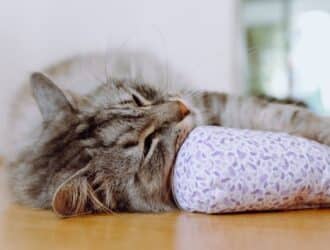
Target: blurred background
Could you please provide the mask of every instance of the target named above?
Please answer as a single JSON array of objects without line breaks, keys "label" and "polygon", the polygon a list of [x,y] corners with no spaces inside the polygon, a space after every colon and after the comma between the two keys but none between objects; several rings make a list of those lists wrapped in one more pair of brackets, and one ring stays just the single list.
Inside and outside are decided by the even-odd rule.
[{"label": "blurred background", "polygon": [[242,2],[242,13],[241,20],[244,32],[244,38],[245,54],[247,58],[246,70],[247,74],[245,79],[247,90],[255,94],[266,94],[280,98],[291,97],[305,101],[313,110],[322,114],[329,114],[330,110],[330,8],[330,0],[246,0]]},{"label": "blurred background", "polygon": [[113,48],[147,49],[188,77],[192,83],[201,88],[238,93],[268,94],[279,98],[293,97],[303,100],[309,104],[312,109],[325,115],[330,112],[330,79],[328,75],[330,62],[330,0],[324,0],[166,0],[111,0],[79,1],[59,0],[55,1],[45,0],[37,0],[23,1],[2,1],[0,11],[0,96],[1,100],[0,113],[0,137],[6,133],[4,126],[7,117],[8,105],[17,89],[23,82],[31,71],[42,69],[47,65],[65,57],[92,51],[103,51]]}]

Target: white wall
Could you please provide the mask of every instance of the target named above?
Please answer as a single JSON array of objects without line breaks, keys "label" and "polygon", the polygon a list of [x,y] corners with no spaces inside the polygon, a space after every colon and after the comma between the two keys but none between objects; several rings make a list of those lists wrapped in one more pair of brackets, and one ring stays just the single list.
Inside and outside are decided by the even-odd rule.
[{"label": "white wall", "polygon": [[[237,65],[234,59],[236,42],[236,0],[130,0],[77,1],[61,0],[52,1],[44,0],[34,0],[26,1],[13,0],[2,1],[0,11],[0,97],[1,102],[0,113],[1,122],[5,122],[8,101],[19,84],[26,76],[28,71],[37,70],[46,64],[63,57],[81,52],[118,47],[130,47],[147,48],[169,62],[193,80],[205,88],[231,91],[236,88],[234,83],[237,79]],[[4,126],[1,123],[0,136]]]}]

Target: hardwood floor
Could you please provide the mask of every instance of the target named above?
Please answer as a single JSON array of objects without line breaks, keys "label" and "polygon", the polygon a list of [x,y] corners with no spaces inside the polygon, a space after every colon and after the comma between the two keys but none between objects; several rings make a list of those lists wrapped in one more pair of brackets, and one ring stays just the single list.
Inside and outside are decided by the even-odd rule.
[{"label": "hardwood floor", "polygon": [[209,215],[182,213],[178,212],[165,214],[122,214],[79,217],[70,219],[58,219],[51,211],[41,211],[9,204],[2,185],[0,189],[1,193],[0,220],[0,250],[34,250],[65,249],[72,250],[77,249],[81,250],[88,249],[141,249],[145,250],[170,249],[222,249],[229,250],[233,249],[256,250],[260,249],[309,250],[330,249],[330,210],[310,210],[295,212],[261,213],[230,215]]}]

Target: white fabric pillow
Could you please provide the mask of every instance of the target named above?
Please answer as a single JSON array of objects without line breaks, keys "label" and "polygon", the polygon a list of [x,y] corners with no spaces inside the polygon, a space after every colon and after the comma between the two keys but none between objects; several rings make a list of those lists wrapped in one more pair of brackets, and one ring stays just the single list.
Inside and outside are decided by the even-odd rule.
[{"label": "white fabric pillow", "polygon": [[208,213],[221,213],[251,211],[294,209],[322,207],[330,206],[330,148],[316,142],[282,133],[277,133],[214,127],[208,127],[199,127],[192,131],[182,146],[178,154],[173,173],[172,185],[174,197],[178,206],[184,210]]}]

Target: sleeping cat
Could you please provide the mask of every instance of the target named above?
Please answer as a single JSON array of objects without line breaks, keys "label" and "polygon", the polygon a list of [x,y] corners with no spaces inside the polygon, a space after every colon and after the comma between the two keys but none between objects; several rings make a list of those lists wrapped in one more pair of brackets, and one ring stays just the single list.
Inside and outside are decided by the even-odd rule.
[{"label": "sleeping cat", "polygon": [[[194,91],[181,76],[170,70],[165,71],[161,63],[151,56],[144,53],[128,51],[112,51],[110,55],[87,55],[70,59],[59,63],[47,69],[42,73],[33,73],[30,78],[31,96],[26,86],[22,89],[12,108],[11,132],[13,148],[10,155],[13,159],[8,167],[10,188],[16,201],[29,206],[48,209],[52,208],[57,215],[65,217],[98,212],[125,211],[157,212],[168,211],[175,208],[171,195],[170,184],[171,169],[178,149],[189,132],[195,127],[201,125],[219,125],[229,127],[286,132],[311,139],[330,145],[330,124],[326,119],[314,114],[304,107],[268,101],[264,98],[235,96],[226,94],[206,91]],[[36,102],[32,102],[33,95]]]}]

